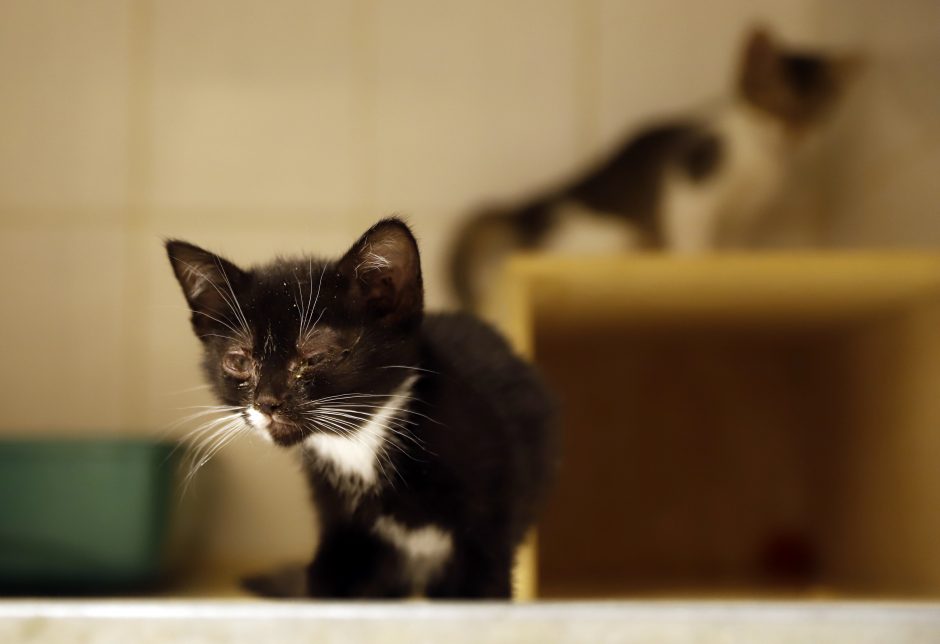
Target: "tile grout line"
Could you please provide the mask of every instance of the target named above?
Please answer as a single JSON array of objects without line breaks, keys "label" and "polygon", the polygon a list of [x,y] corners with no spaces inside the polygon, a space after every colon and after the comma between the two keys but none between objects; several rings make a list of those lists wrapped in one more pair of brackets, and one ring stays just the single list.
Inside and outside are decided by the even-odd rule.
[{"label": "tile grout line", "polygon": [[144,420],[148,393],[150,360],[149,347],[149,321],[146,312],[150,292],[147,265],[147,240],[144,233],[150,221],[150,200],[152,196],[150,110],[152,82],[151,66],[152,28],[153,6],[151,0],[136,0],[131,4],[128,27],[127,156],[127,208],[124,228],[125,232],[123,310],[124,321],[122,351],[123,390],[121,394],[121,415],[124,431],[139,432],[145,429]]}]

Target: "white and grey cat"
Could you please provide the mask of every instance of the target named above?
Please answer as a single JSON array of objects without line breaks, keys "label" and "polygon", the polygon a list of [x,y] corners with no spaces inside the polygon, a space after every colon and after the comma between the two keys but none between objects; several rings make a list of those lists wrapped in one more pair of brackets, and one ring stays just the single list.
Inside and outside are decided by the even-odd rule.
[{"label": "white and grey cat", "polygon": [[721,247],[741,247],[753,226],[778,193],[801,141],[815,129],[839,98],[857,63],[855,57],[827,55],[784,47],[764,29],[751,32],[743,50],[733,98],[714,110],[651,127],[628,139],[599,162],[571,180],[508,208],[482,212],[469,219],[458,235],[450,262],[454,288],[464,307],[475,308],[484,289],[507,254],[519,250],[604,251],[640,248],[662,249],[682,253],[697,253]]}]

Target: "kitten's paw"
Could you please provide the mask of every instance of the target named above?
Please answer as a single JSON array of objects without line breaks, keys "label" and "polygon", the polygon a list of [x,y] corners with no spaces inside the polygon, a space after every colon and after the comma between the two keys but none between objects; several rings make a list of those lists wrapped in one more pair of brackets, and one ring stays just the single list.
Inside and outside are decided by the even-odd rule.
[{"label": "kitten's paw", "polygon": [[306,566],[297,564],[284,566],[267,573],[252,575],[241,579],[241,587],[251,593],[265,598],[290,599],[305,598],[309,596],[307,579]]}]

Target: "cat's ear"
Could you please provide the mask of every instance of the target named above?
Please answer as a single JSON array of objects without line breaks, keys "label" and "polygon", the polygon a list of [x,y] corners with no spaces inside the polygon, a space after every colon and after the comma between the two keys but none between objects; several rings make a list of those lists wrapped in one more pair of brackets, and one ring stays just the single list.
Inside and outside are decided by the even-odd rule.
[{"label": "cat's ear", "polygon": [[229,326],[238,328],[242,326],[239,322],[243,314],[239,311],[238,294],[248,279],[246,273],[232,263],[217,255],[187,242],[176,240],[167,240],[165,246],[172,268],[193,314],[192,321],[197,334],[217,325]]},{"label": "cat's ear", "polygon": [[338,270],[348,287],[349,302],[352,308],[384,323],[393,324],[412,322],[420,319],[423,309],[423,287],[419,253],[416,240],[407,225],[399,219],[393,218],[380,221],[360,237],[338,264]]},{"label": "cat's ear", "polygon": [[779,56],[779,50],[774,38],[769,30],[761,25],[753,28],[748,34],[743,51],[741,66],[741,81],[744,86],[765,83],[774,76],[775,70]]}]

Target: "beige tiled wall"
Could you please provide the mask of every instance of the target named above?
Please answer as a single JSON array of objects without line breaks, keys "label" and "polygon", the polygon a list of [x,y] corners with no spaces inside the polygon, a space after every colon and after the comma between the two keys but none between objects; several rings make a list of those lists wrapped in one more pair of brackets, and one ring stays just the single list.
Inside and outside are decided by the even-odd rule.
[{"label": "beige tiled wall", "polygon": [[[816,42],[821,34],[823,0],[508,0],[276,0],[1,0],[0,5],[0,275],[0,348],[0,430],[5,433],[80,432],[158,434],[183,413],[178,407],[208,402],[204,392],[178,392],[199,384],[197,347],[160,244],[162,236],[182,237],[227,253],[241,263],[262,260],[278,252],[339,253],[376,217],[397,211],[411,219],[422,242],[431,305],[447,303],[442,263],[452,226],[462,213],[480,203],[517,196],[555,180],[611,145],[618,135],[658,112],[674,112],[722,95],[743,28],[755,21],[767,22],[795,41]],[[219,561],[280,559],[306,555],[313,537],[302,487],[290,458],[246,440],[221,455],[215,470],[221,481],[210,533],[211,551]]]},{"label": "beige tiled wall", "polygon": [[828,162],[831,174],[825,195],[827,209],[831,214],[829,237],[839,245],[936,247],[940,239],[940,119],[940,3],[933,0],[911,0],[887,4],[878,0],[831,0],[820,3],[820,25],[832,42],[855,45],[867,53],[868,69],[861,79],[855,101],[848,105],[834,131]]}]

